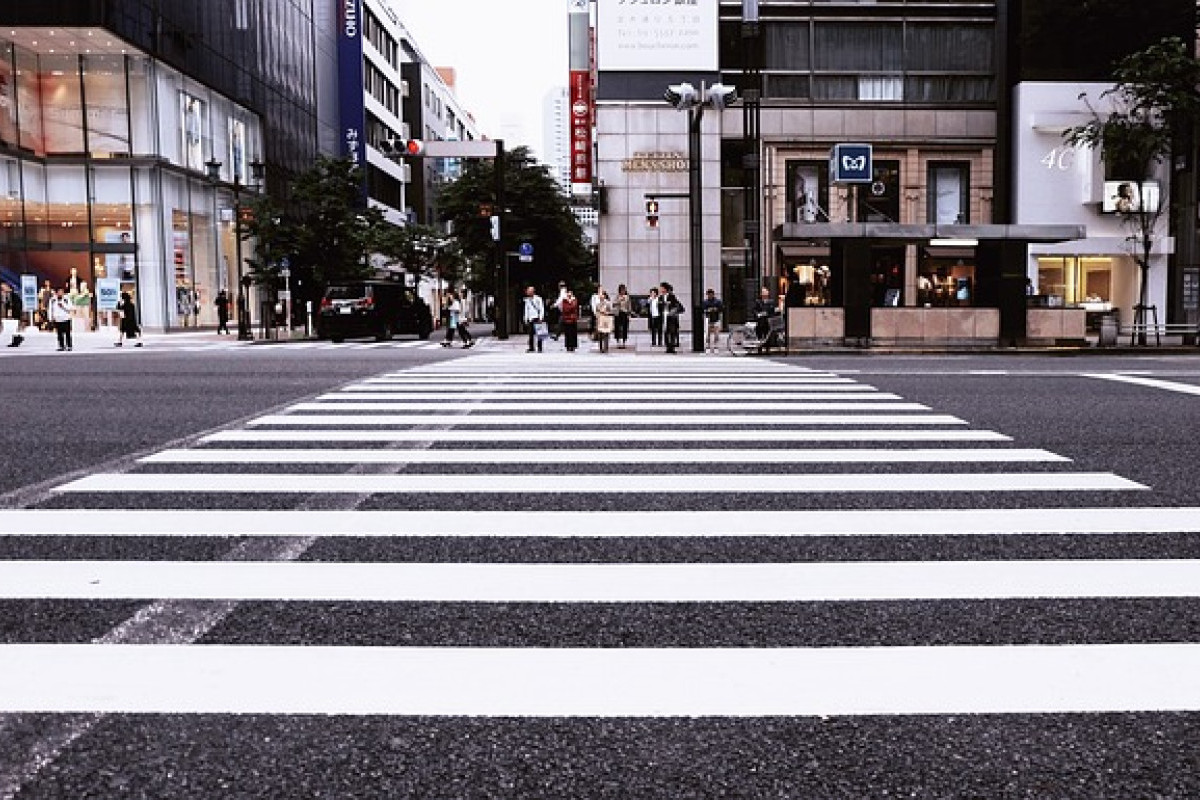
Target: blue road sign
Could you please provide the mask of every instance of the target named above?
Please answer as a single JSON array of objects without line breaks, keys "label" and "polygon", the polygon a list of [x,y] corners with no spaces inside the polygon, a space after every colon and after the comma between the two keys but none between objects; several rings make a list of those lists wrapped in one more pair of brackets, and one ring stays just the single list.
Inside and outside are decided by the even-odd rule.
[{"label": "blue road sign", "polygon": [[836,144],[831,151],[830,160],[830,169],[831,181],[835,183],[871,183],[873,179],[872,148],[871,144]]}]

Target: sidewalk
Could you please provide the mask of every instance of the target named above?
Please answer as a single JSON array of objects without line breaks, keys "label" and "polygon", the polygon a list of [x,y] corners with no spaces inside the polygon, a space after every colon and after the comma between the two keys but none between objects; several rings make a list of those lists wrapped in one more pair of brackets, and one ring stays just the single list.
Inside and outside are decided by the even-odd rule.
[{"label": "sidewalk", "polygon": [[[44,331],[28,326],[20,334],[25,337],[21,345],[15,348],[8,347],[17,328],[10,320],[6,320],[0,336],[0,356],[8,355],[43,354],[58,355],[57,335],[52,331]],[[137,340],[144,343],[143,350],[166,344],[208,344],[236,342],[236,336],[217,335],[213,330],[174,333],[145,333]],[[94,331],[86,330],[72,330],[73,352],[106,352],[135,347],[136,342],[126,341],[122,349],[114,346],[118,336],[116,327],[101,327]]]}]

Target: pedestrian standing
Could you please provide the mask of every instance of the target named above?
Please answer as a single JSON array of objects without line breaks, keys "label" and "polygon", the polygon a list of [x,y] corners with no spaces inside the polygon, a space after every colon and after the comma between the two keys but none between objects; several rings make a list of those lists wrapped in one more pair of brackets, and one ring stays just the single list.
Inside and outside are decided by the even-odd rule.
[{"label": "pedestrian standing", "polygon": [[663,342],[664,319],[661,313],[658,288],[651,288],[648,295],[647,303],[648,325],[651,336],[651,346],[661,346]]},{"label": "pedestrian standing", "polygon": [[58,344],[58,351],[69,351],[73,349],[72,334],[72,315],[73,305],[70,300],[65,296],[63,288],[58,288],[48,302],[47,312],[51,323],[56,331]]},{"label": "pedestrian standing", "polygon": [[629,331],[629,325],[632,314],[632,301],[625,284],[620,284],[618,288],[618,294],[613,302],[614,318],[614,338],[619,349],[625,349]]},{"label": "pedestrian standing", "polygon": [[13,290],[8,294],[9,312],[14,322],[14,331],[9,343],[8,347],[18,347],[24,342],[24,336],[21,332],[24,326],[22,319],[23,304],[21,295],[19,291]]},{"label": "pedestrian standing", "polygon": [[595,312],[596,337],[599,351],[603,353],[609,353],[609,341],[614,329],[614,309],[613,304],[607,292],[601,289]]},{"label": "pedestrian standing", "polygon": [[122,292],[117,308],[119,318],[118,339],[114,346],[123,347],[123,339],[137,340],[135,346],[142,347],[143,343],[140,338],[140,327],[136,305],[129,292]]},{"label": "pedestrian standing", "polygon": [[446,329],[445,338],[442,344],[443,348],[452,346],[458,324],[461,308],[453,292],[447,292],[444,298],[444,304],[443,315],[446,325]]},{"label": "pedestrian standing", "polygon": [[537,295],[535,287],[527,285],[525,293],[522,318],[528,333],[528,345],[527,352],[534,352],[536,343],[536,351],[542,353],[544,336],[540,334],[539,328],[545,328],[545,320],[546,312],[544,302],[541,297]]},{"label": "pedestrian standing", "polygon": [[578,346],[578,326],[580,306],[579,302],[572,291],[568,289],[565,297],[560,305],[562,330],[567,352],[574,352]]},{"label": "pedestrian standing", "polygon": [[710,288],[706,292],[705,298],[702,304],[702,313],[707,327],[706,352],[717,353],[720,335],[721,325],[724,310],[722,301],[716,297],[715,290]]},{"label": "pedestrian standing", "polygon": [[664,282],[659,286],[659,301],[660,315],[665,321],[663,339],[666,348],[665,353],[675,353],[680,344],[680,316],[684,310],[683,306],[674,293],[671,284]]},{"label": "pedestrian standing", "polygon": [[469,332],[468,323],[462,296],[455,291],[454,298],[459,310],[457,322],[457,333],[459,338],[463,343],[463,349],[468,349],[474,345],[475,341],[473,335]]},{"label": "pedestrian standing", "polygon": [[553,340],[557,341],[562,332],[561,305],[565,299],[568,292],[569,288],[565,282],[560,281],[558,285],[558,295],[547,311],[547,323],[553,323],[550,329],[550,336]]},{"label": "pedestrian standing", "polygon": [[216,309],[218,321],[217,333],[231,334],[228,327],[229,315],[229,305],[230,303],[227,291],[222,288],[218,293],[214,301],[214,305]]}]

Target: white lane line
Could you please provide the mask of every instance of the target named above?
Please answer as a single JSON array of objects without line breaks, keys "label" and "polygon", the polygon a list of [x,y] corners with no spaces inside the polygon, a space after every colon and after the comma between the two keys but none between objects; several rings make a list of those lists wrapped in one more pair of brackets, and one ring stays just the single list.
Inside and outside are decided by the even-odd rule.
[{"label": "white lane line", "polygon": [[320,602],[673,603],[737,603],[1104,598],[1200,598],[1200,560],[1105,560],[681,564],[613,564],[375,563],[136,561],[0,561],[0,599],[56,599],[89,600],[126,599]]},{"label": "white lane line", "polygon": [[540,414],[535,417],[497,414],[294,414],[267,415],[246,422],[247,426],[429,426],[488,425],[511,426],[515,424],[530,425],[530,435],[535,437],[546,426],[585,426],[606,425],[628,427],[691,425],[709,425],[725,427],[746,426],[831,425],[935,426],[966,425],[965,421],[949,415],[927,414],[892,415],[872,412],[868,414],[664,414],[643,412],[634,414]]},{"label": "white lane line", "polygon": [[842,388],[853,390],[866,386],[850,379],[838,378],[794,378],[788,377],[740,378],[716,375],[692,378],[673,376],[668,380],[659,373],[641,380],[628,377],[626,372],[612,375],[567,377],[550,375],[500,378],[487,376],[469,377],[450,375],[435,378],[425,375],[391,378],[371,378],[361,381],[361,385],[395,388],[440,386],[462,384],[482,384],[516,388],[533,385],[542,386],[576,388],[614,386],[622,388],[638,388],[667,389],[698,386],[745,387],[758,387],[815,388],[823,390]]},{"label": "white lane line", "polygon": [[[440,431],[414,430],[231,430],[203,436],[199,441],[203,443],[330,442],[370,442],[375,443],[436,441],[442,443],[477,442],[513,442],[531,444],[551,442],[614,442],[632,445],[641,442],[645,434],[615,428],[611,429],[468,430],[456,429]],[[811,430],[761,429],[701,430],[666,429],[653,432],[655,443],[676,442],[698,442],[705,443],[758,441],[775,443],[818,442],[1011,442],[1011,437],[991,431],[951,430]]]},{"label": "white lane line", "polygon": [[1200,644],[1176,644],[787,648],[425,648],[228,645],[0,645],[0,713],[138,713],[418,715],[545,717],[808,716],[998,713],[1180,712],[1200,710]]},{"label": "white lane line", "polygon": [[400,511],[244,510],[205,509],[183,513],[174,509],[9,509],[0,515],[0,535],[21,537],[130,536],[266,537],[293,536],[406,538],[411,537],[451,537],[646,538],[911,536],[916,537],[1009,535],[1095,535],[1200,533],[1200,508],[1124,507],[826,510],[759,511],[755,510],[707,511],[700,517],[693,511],[610,511],[594,514],[547,510],[497,511],[450,510]]},{"label": "white lane line", "polygon": [[943,493],[982,492],[1110,491],[1143,490],[1149,488],[1110,473],[1065,472],[1045,473],[947,473],[881,474],[864,473],[769,476],[738,474],[662,474],[648,475],[580,474],[563,475],[533,474],[441,474],[437,475],[173,473],[97,473],[54,488],[54,492],[134,493],[139,492],[174,493],[215,492],[234,494],[272,493],[287,494],[462,494],[466,493],[575,494],[660,494],[701,493],[715,495],[734,493],[783,494],[904,492]]},{"label": "white lane line", "polygon": [[[531,387],[521,390],[509,388],[499,390],[486,386],[471,387],[468,391],[489,403],[505,400],[526,400],[531,398],[554,399],[573,405],[582,400],[657,402],[666,401],[712,400],[739,401],[755,405],[767,401],[894,401],[903,399],[898,395],[870,390],[822,392],[799,392],[764,390],[738,392],[720,391],[675,391],[671,392],[619,391],[599,387],[582,391],[564,390],[554,387]],[[378,388],[349,388],[318,396],[318,402],[365,401],[446,401],[462,397],[461,389],[444,387],[439,391],[383,391]]]},{"label": "white lane line", "polygon": [[1099,379],[1165,390],[1180,393],[1200,396],[1200,386],[1169,381],[1123,374],[1085,374],[1084,377]]},{"label": "white lane line", "polygon": [[448,395],[439,402],[361,401],[329,401],[296,403],[285,410],[292,412],[360,411],[446,411],[484,408],[489,411],[606,411],[632,408],[649,413],[665,410],[675,412],[686,410],[709,411],[928,411],[929,407],[919,403],[878,400],[874,397],[867,400],[848,402],[829,401],[813,402],[757,400],[753,401],[694,401],[683,403],[654,401],[642,403],[634,401],[615,401],[611,402],[569,399],[541,401],[492,401],[484,396],[460,400],[461,395]]},{"label": "white lane line", "polygon": [[578,447],[567,449],[487,449],[473,448],[465,450],[302,449],[170,449],[139,459],[140,463],[241,464],[547,464],[801,464],[979,463],[1069,462],[1069,458],[1041,449],[953,448],[919,449],[697,449],[603,449]]}]

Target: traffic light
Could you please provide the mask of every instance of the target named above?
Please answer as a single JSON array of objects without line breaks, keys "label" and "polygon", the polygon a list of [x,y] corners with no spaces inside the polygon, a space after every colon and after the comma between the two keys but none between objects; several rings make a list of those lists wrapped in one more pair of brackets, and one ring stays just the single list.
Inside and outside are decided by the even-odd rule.
[{"label": "traffic light", "polygon": [[388,157],[394,160],[404,156],[413,157],[423,156],[425,151],[424,141],[415,139],[401,140],[388,138],[379,143],[379,149]]},{"label": "traffic light", "polygon": [[413,139],[409,139],[404,144],[403,155],[415,157],[424,155],[425,147],[423,140]]},{"label": "traffic light", "polygon": [[646,220],[648,229],[657,229],[659,218],[659,204],[657,200],[653,199],[646,200]]}]

